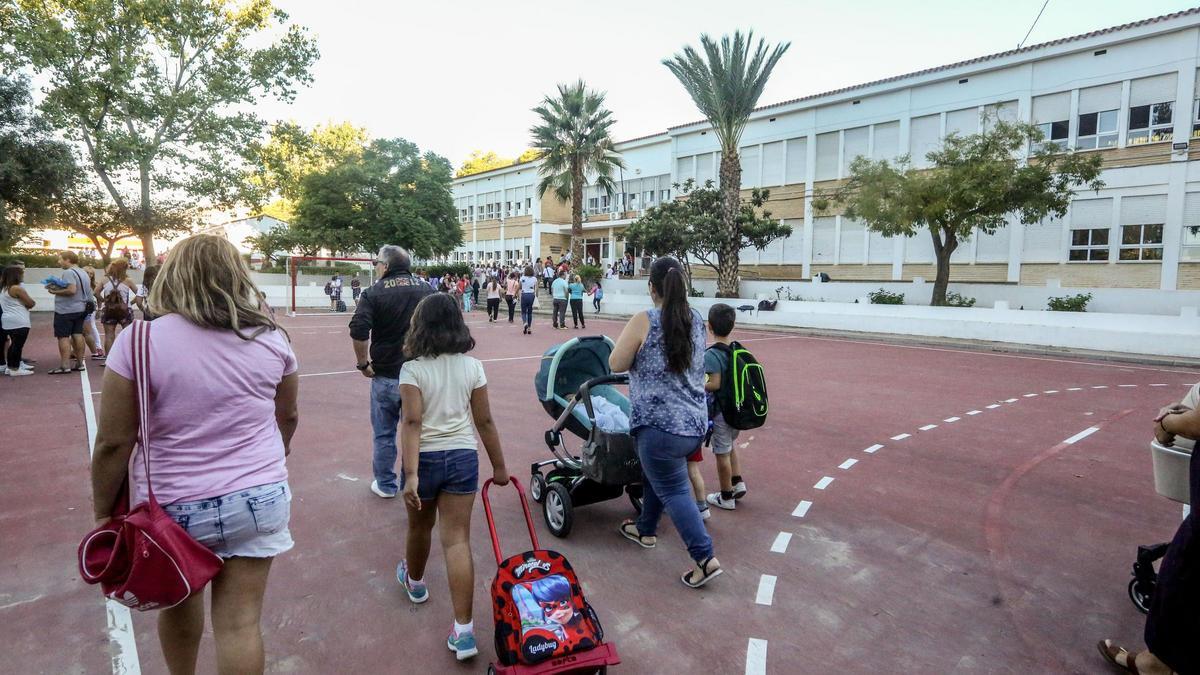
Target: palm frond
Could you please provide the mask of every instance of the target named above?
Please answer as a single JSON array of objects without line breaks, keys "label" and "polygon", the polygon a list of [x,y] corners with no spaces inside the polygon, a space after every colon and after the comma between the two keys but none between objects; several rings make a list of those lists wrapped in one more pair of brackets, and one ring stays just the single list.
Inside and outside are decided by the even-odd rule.
[{"label": "palm frond", "polygon": [[574,83],[557,85],[557,96],[547,96],[533,111],[540,121],[530,129],[532,147],[541,156],[539,195],[552,191],[559,200],[568,201],[574,193],[583,191],[583,184],[574,185],[577,176],[589,176],[610,177],[614,169],[624,167],[611,135],[611,129],[615,122],[611,111],[604,107],[605,94],[588,88],[581,79]]}]

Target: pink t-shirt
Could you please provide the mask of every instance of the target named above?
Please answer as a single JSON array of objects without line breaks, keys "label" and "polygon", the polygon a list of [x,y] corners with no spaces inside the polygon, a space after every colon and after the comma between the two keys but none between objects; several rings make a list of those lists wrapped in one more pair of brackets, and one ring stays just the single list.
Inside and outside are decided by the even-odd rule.
[{"label": "pink t-shirt", "polygon": [[[150,427],[151,476],[157,500],[163,504],[216,497],[250,487],[281,481],[287,478],[283,441],[275,419],[275,391],[282,378],[298,370],[297,360],[283,332],[268,331],[247,342],[231,331],[202,328],[173,313],[152,321],[150,333],[150,376],[151,390]],[[118,335],[107,360],[107,368],[132,381],[131,330]],[[146,498],[141,453],[135,448],[130,470],[135,490],[134,505]]]}]

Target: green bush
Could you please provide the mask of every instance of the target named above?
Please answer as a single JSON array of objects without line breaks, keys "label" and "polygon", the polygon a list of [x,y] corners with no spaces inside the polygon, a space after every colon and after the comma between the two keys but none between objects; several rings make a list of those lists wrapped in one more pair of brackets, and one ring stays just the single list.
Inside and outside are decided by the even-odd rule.
[{"label": "green bush", "polygon": [[580,275],[582,282],[586,285],[591,284],[603,278],[603,270],[600,266],[585,264],[572,268],[571,275]]},{"label": "green bush", "polygon": [[[41,253],[28,254],[15,252],[0,253],[0,266],[6,266],[10,261],[17,260],[22,261],[27,268],[58,268],[58,253],[49,254]],[[98,258],[80,255],[79,260],[80,267],[91,266],[98,269],[102,268],[102,263]]]},{"label": "green bush", "polygon": [[976,299],[972,297],[967,297],[955,292],[948,292],[946,298],[946,305],[953,307],[974,307],[976,303]]},{"label": "green bush", "polygon": [[868,294],[871,304],[904,305],[904,293],[895,293],[889,292],[882,288]]},{"label": "green bush", "polygon": [[1051,297],[1048,301],[1048,308],[1050,311],[1073,312],[1086,312],[1086,308],[1088,304],[1093,297],[1091,293],[1083,293],[1071,296]]},{"label": "green bush", "polygon": [[471,274],[472,269],[471,266],[465,263],[450,263],[452,264],[429,265],[413,269],[414,273],[424,272],[430,277],[441,277],[450,274],[458,276],[467,275]]},{"label": "green bush", "polygon": [[[325,276],[332,276],[335,272],[345,275],[349,275],[354,273],[369,274],[369,270],[365,267],[352,263],[340,262],[329,266],[323,265],[300,265],[297,272],[302,275]],[[290,270],[286,265],[265,267],[254,271],[266,274],[289,274]]]},{"label": "green bush", "polygon": [[704,291],[695,288],[689,289],[689,296],[695,298],[700,298],[705,297]]}]

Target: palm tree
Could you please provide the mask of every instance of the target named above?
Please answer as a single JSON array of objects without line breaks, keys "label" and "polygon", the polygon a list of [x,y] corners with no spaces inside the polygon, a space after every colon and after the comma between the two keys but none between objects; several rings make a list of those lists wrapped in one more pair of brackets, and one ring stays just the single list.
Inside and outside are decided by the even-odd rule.
[{"label": "palm tree", "polygon": [[745,35],[736,30],[733,36],[723,36],[719,44],[707,35],[700,36],[704,57],[690,46],[663,63],[679,80],[712,127],[721,146],[719,177],[721,196],[720,214],[722,227],[726,235],[718,251],[718,297],[738,297],[739,259],[742,238],[737,219],[741,204],[741,171],[738,150],[743,131],[776,64],[791,45],[784,42],[770,49],[761,38],[751,55],[752,31]]},{"label": "palm tree", "polygon": [[615,188],[612,178],[613,170],[625,167],[614,147],[610,129],[615,122],[610,111],[604,107],[604,93],[588,89],[582,79],[573,84],[559,84],[557,98],[548,96],[533,111],[540,117],[540,123],[531,128],[532,144],[542,162],[538,172],[543,176],[538,187],[539,196],[551,190],[560,201],[571,200],[572,237],[570,250],[573,262],[583,261],[583,190],[589,176],[594,176],[594,183],[612,196]]}]

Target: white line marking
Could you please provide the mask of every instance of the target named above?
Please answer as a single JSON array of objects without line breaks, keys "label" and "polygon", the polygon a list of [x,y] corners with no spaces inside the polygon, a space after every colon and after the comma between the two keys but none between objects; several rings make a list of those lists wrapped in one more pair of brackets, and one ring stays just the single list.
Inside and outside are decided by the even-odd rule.
[{"label": "white line marking", "polygon": [[793,535],[789,532],[779,532],[770,548],[771,552],[780,553],[786,553],[787,548]]},{"label": "white line marking", "polygon": [[867,453],[873,454],[884,447],[882,444],[875,444],[863,450]]},{"label": "white line marking", "polygon": [[849,458],[839,465],[839,469],[845,470],[850,468],[856,464],[858,460],[853,458]]},{"label": "white line marking", "polygon": [[773,575],[761,574],[756,596],[756,604],[768,606],[772,605],[774,592],[777,578]]},{"label": "white line marking", "polygon": [[[966,414],[970,416],[981,414],[982,412],[981,410],[975,409],[977,410],[972,410],[967,412]],[[995,407],[999,407],[997,404]],[[989,408],[993,406],[988,406]]]},{"label": "white line marking", "polygon": [[17,601],[3,605],[0,605],[0,610],[3,610],[22,605],[34,602],[44,597],[44,594],[39,594],[35,596],[27,599]]},{"label": "white line marking", "polygon": [[792,512],[792,516],[804,518],[812,505],[812,502],[807,500],[802,500]]},{"label": "white line marking", "polygon": [[[988,409],[995,409],[1001,407],[1000,404],[992,404],[985,407]],[[971,411],[973,412],[969,412],[966,414],[975,414],[979,411]]]},{"label": "white line marking", "polygon": [[1099,427],[1090,427],[1063,441],[1066,444],[1073,444],[1098,431]]},{"label": "white line marking", "polygon": [[746,657],[745,675],[765,675],[766,671],[766,665],[768,641],[763,639],[750,638],[748,642]]},{"label": "white line marking", "polygon": [[1124,388],[1134,388],[1138,386],[1139,385],[1133,384],[1121,384],[1117,387]]},{"label": "white line marking", "polygon": [[903,440],[910,437],[910,434],[906,433],[903,433],[896,436],[891,437],[891,440],[898,441]]},{"label": "white line marking", "polygon": [[937,428],[938,425],[934,424],[929,424],[918,428],[921,431],[928,431]]},{"label": "white line marking", "polygon": [[1106,389],[1109,387],[1106,385],[1098,385],[1091,388],[1096,389]]},{"label": "white line marking", "polygon": [[[110,653],[113,673],[123,675],[139,675],[141,671],[129,608],[110,599],[105,599],[106,619]],[[92,400],[88,371],[84,369],[80,378],[88,442],[89,460],[93,457],[97,428],[93,398]]]},{"label": "white line marking", "polygon": [[1054,394],[1059,393],[1059,390],[1046,390],[1042,393],[1047,394]]},{"label": "white line marking", "polygon": [[1036,393],[1029,393],[1022,396],[1025,398],[1029,398],[1036,397],[1039,395]]},{"label": "white line marking", "polygon": [[353,373],[360,372],[356,370],[348,370],[346,371],[333,371],[329,372],[307,373],[303,373],[299,375],[300,378],[318,376],[322,376],[337,375]]},{"label": "white line marking", "polygon": [[944,419],[943,422],[948,423],[953,423],[958,421],[962,418],[956,416]]},{"label": "white line marking", "polygon": [[1169,386],[1168,384],[1164,383],[1153,383],[1148,386],[1155,387],[1164,387]]},{"label": "white line marking", "polygon": [[825,476],[818,481],[814,486],[814,489],[821,490],[825,489],[834,481],[834,477]]},{"label": "white line marking", "polygon": [[359,480],[357,477],[353,477],[345,474],[346,473],[338,473],[337,476],[339,478],[347,481],[356,482]]},{"label": "white line marking", "polygon": [[1013,403],[1018,401],[1020,399],[1016,398],[1012,398],[1005,400],[1002,402],[1007,403]]}]

